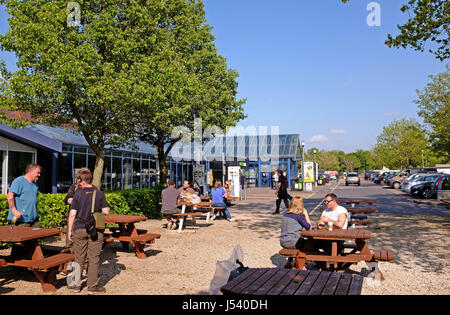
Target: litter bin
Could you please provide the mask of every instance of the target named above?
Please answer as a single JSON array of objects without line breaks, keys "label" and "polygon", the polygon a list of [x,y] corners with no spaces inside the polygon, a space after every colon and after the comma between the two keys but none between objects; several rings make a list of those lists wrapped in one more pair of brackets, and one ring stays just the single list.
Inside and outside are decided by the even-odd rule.
[{"label": "litter bin", "polygon": [[304,191],[303,190],[303,180],[304,179],[300,178],[298,180],[298,190]]},{"label": "litter bin", "polygon": [[318,185],[323,185],[323,178],[321,175],[318,179]]}]

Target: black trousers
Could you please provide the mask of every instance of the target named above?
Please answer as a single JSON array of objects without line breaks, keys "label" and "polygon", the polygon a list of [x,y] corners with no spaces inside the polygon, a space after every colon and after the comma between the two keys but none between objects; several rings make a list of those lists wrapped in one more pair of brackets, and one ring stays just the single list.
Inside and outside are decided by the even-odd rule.
[{"label": "black trousers", "polygon": [[282,199],[283,200],[285,205],[288,210],[289,206],[289,200],[286,196],[285,198],[278,198],[276,201],[276,212],[279,212],[280,207],[281,203]]}]

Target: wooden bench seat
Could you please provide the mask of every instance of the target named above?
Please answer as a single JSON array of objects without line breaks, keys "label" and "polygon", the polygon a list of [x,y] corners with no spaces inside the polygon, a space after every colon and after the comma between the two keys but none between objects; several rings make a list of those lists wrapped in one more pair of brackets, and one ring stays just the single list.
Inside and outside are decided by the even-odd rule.
[{"label": "wooden bench seat", "polygon": [[368,219],[368,216],[366,215],[352,215],[351,218],[353,220],[364,220]]},{"label": "wooden bench seat", "polygon": [[354,207],[356,208],[347,207],[348,212],[355,214],[363,213],[367,214],[374,213],[378,213],[378,209],[375,207]]},{"label": "wooden bench seat", "polygon": [[285,257],[297,257],[300,253],[301,252],[297,249],[288,249],[284,248],[279,251],[279,255]]},{"label": "wooden bench seat", "polygon": [[61,246],[45,245],[40,245],[42,251],[45,256],[49,255],[53,255],[61,253],[70,253],[70,249],[66,247]]},{"label": "wooden bench seat", "polygon": [[145,234],[141,234],[137,236],[133,237],[131,237],[131,239],[133,242],[144,243],[154,243],[155,239],[159,239],[161,236],[160,234],[146,233]]},{"label": "wooden bench seat", "polygon": [[28,266],[28,268],[34,270],[45,271],[55,267],[61,267],[66,264],[74,260],[74,254],[68,253],[61,253],[31,262]]},{"label": "wooden bench seat", "polygon": [[378,249],[373,252],[374,259],[377,261],[392,262],[393,262],[395,258],[395,254],[393,250],[387,249]]}]

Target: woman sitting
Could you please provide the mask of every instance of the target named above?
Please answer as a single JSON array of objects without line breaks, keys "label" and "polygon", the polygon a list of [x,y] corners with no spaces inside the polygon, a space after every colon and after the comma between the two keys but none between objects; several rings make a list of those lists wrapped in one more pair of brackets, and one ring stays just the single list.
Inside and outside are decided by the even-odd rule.
[{"label": "woman sitting", "polygon": [[[311,230],[311,222],[306,209],[304,207],[304,200],[300,197],[297,196],[292,199],[290,206],[283,216],[282,221],[280,244],[283,248],[290,249],[301,249],[306,241],[299,235],[303,229]],[[287,268],[292,268],[292,262],[293,258],[290,256],[285,266]]]}]

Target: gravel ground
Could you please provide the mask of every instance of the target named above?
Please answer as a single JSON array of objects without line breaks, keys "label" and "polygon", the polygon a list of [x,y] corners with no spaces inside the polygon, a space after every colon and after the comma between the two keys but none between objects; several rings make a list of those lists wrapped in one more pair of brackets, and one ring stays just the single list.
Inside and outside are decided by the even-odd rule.
[{"label": "gravel ground", "polygon": [[[219,218],[210,224],[199,218],[195,226],[188,218],[185,230],[181,233],[174,231],[166,231],[164,220],[150,220],[136,224],[137,227],[161,234],[161,238],[153,244],[146,247],[147,258],[142,260],[137,258],[131,249],[124,251],[120,243],[110,244],[103,249],[100,271],[100,284],[106,287],[107,294],[191,295],[209,294],[209,286],[216,269],[216,261],[229,259],[235,244],[240,244],[244,253],[244,265],[251,267],[282,267],[286,259],[278,255],[281,220],[280,215],[272,215],[275,201],[271,189],[250,190],[246,201],[237,201],[235,206],[231,207],[231,213],[237,221],[232,223]],[[375,294],[450,294],[450,270],[449,266],[450,222],[448,217],[400,216],[377,215],[372,219],[376,223],[370,227],[373,236],[368,242],[370,249],[383,248],[391,248],[396,252],[395,263],[380,263],[379,266],[386,279],[379,285],[373,284],[368,277],[365,262],[351,267],[350,271],[365,276],[362,295]],[[31,271],[4,266],[0,271],[0,294],[43,294],[40,284]],[[74,294],[66,288],[66,278],[60,274],[57,278],[57,291],[51,294],[61,295]],[[47,242],[62,245],[64,241],[57,239],[48,239]],[[311,216],[313,221],[318,220],[319,210]],[[10,250],[1,250],[0,255],[8,255]],[[84,286],[80,294],[86,294],[88,289]]]}]

